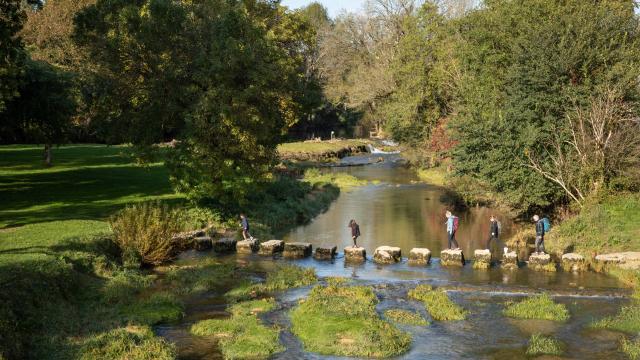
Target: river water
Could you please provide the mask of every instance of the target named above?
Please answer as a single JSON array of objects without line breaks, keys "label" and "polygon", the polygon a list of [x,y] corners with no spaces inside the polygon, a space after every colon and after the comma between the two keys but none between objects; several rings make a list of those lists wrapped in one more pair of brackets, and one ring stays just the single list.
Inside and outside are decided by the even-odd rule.
[{"label": "river water", "polygon": [[[291,261],[278,257],[265,259],[256,255],[223,255],[220,259],[256,269],[261,275],[284,261],[315,269],[319,277],[340,276],[352,278],[355,283],[373,286],[380,300],[378,307],[380,315],[388,308],[402,308],[417,311],[429,319],[422,304],[407,300],[407,291],[419,284],[430,284],[447,290],[450,297],[470,312],[468,320],[448,322],[434,321],[427,327],[399,326],[412,334],[413,341],[411,350],[397,359],[524,359],[528,339],[534,332],[551,335],[565,344],[566,353],[563,358],[580,359],[624,359],[618,350],[621,333],[589,329],[588,325],[592,320],[617,313],[622,306],[628,303],[628,292],[614,278],[592,272],[576,274],[562,272],[544,273],[529,271],[526,267],[510,272],[495,267],[487,271],[475,270],[469,265],[462,268],[444,268],[439,265],[438,254],[447,245],[444,214],[447,207],[445,189],[418,182],[413,172],[403,167],[398,156],[389,155],[381,164],[333,168],[325,170],[346,172],[373,183],[341,194],[328,210],[306,225],[298,227],[285,235],[284,240],[310,242],[315,246],[337,245],[340,250],[351,243],[348,219],[356,219],[361,227],[362,237],[359,241],[370,255],[377,246],[387,245],[400,247],[405,255],[413,246],[430,248],[435,257],[429,266],[410,266],[404,261],[398,264],[382,266],[369,261],[359,265],[345,264],[342,254],[332,261],[317,261],[311,258]],[[223,293],[234,284],[230,283],[227,288],[195,297],[187,302],[187,315],[180,323],[158,326],[156,332],[176,343],[181,359],[222,359],[213,339],[189,336],[188,329],[197,320],[226,316]],[[558,302],[566,304],[572,316],[565,324],[548,321],[518,320],[507,318],[501,314],[506,302],[517,300],[528,294],[547,292]],[[276,355],[274,359],[337,359],[305,352],[297,339],[289,331],[288,311],[309,292],[309,287],[278,293],[279,309],[263,317],[264,322],[282,327],[281,340],[288,350]],[[456,213],[460,218],[458,241],[466,254],[473,254],[473,249],[484,248],[488,233],[489,217],[492,213],[500,219],[505,237],[511,232],[512,222],[500,213],[487,208],[479,207]],[[187,263],[209,256],[218,256],[208,252],[186,252],[180,261]],[[368,162],[368,157],[345,158],[346,163]],[[492,246],[497,254],[503,245]]]}]

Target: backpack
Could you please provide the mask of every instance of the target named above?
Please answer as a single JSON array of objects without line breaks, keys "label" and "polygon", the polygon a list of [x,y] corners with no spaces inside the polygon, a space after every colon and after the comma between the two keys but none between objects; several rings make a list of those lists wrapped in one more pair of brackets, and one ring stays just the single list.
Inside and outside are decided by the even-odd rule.
[{"label": "backpack", "polygon": [[545,233],[549,232],[551,229],[551,225],[550,220],[546,217],[545,216],[542,220],[544,228]]},{"label": "backpack", "polygon": [[497,221],[498,233],[498,235],[502,233],[502,229],[501,222],[499,221]]},{"label": "backpack", "polygon": [[453,216],[453,232],[455,233],[457,231],[459,223],[459,218],[457,216]]}]

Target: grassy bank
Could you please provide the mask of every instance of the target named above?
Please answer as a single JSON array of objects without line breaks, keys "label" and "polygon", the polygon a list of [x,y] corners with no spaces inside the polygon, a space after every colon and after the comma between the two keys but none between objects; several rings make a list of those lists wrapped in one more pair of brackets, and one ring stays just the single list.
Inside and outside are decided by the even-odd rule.
[{"label": "grassy bank", "polygon": [[381,320],[375,310],[378,299],[370,287],[358,286],[345,286],[338,282],[333,281],[326,287],[318,286],[313,288],[308,298],[304,300],[291,312],[292,332],[299,337],[304,345],[305,350],[326,355],[366,357],[389,357],[398,355],[408,350],[411,342],[410,336],[385,321]]},{"label": "grassy bank", "polygon": [[550,252],[578,252],[589,257],[595,253],[600,253],[624,251],[637,251],[640,247],[640,198],[640,194],[624,193],[625,194],[606,195],[588,202],[577,215],[554,227],[545,240],[545,245]]},{"label": "grassy bank", "polygon": [[347,139],[349,140],[320,141],[322,142],[310,141],[303,141],[280,144],[277,149],[278,152],[281,158],[295,158],[302,154],[312,157],[322,156],[326,154],[336,153],[347,148],[353,148],[361,146],[366,146],[369,142],[363,139]]},{"label": "grassy bank", "polygon": [[62,146],[53,150],[54,158],[54,166],[46,169],[42,162],[42,148],[25,144],[24,146],[0,146],[0,196],[3,200],[0,210],[0,228],[47,221],[77,219],[103,219],[128,203],[160,199],[178,202],[183,197],[174,193],[169,182],[168,172],[161,163],[154,163],[144,167],[136,164],[132,156],[130,146],[78,145]]}]

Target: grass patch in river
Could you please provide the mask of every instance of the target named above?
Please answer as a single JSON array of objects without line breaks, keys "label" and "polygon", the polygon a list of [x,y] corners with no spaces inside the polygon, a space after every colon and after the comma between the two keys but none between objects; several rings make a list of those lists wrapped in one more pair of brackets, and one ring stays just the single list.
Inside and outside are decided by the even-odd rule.
[{"label": "grass patch in river", "polygon": [[227,319],[214,319],[199,321],[191,327],[191,333],[198,336],[214,336],[218,339],[220,347],[225,359],[244,359],[267,358],[276,353],[283,351],[284,347],[279,343],[279,331],[275,328],[266,326],[258,319],[257,314],[270,311],[275,308],[275,302],[273,298],[238,303],[230,307],[231,317]]},{"label": "grass patch in river", "polygon": [[526,354],[531,356],[546,355],[561,355],[563,352],[563,346],[558,340],[538,334],[533,334],[530,339]]},{"label": "grass patch in river", "polygon": [[621,343],[621,349],[631,360],[635,360],[640,359],[640,340],[631,340],[623,339]]},{"label": "grass patch in river", "polygon": [[591,327],[599,329],[609,329],[632,334],[640,332],[640,306],[636,305],[622,307],[618,315],[606,317],[591,324]]},{"label": "grass patch in river", "polygon": [[243,281],[236,287],[225,294],[227,299],[237,301],[251,299],[267,293],[298,287],[307,286],[316,283],[318,279],[313,268],[305,268],[294,265],[280,265],[275,270],[268,273],[265,283],[253,283],[249,281]]},{"label": "grass patch in river", "polygon": [[327,287],[317,286],[312,289],[307,299],[302,301],[291,313],[292,331],[302,342],[306,351],[327,355],[365,357],[389,357],[398,355],[405,352],[410,348],[411,336],[387,322],[380,319],[375,309],[378,300],[371,287],[361,286],[341,286],[336,283],[330,283]]},{"label": "grass patch in river", "polygon": [[123,307],[122,313],[128,321],[138,324],[151,325],[157,324],[163,322],[174,321],[182,318],[184,311],[184,304],[172,294],[164,292],[153,293],[149,298],[138,301]]},{"label": "grass patch in river", "polygon": [[315,184],[323,183],[332,184],[344,191],[347,191],[355,187],[368,185],[368,180],[363,180],[349,174],[341,172],[322,172],[316,168],[305,170],[303,181]]},{"label": "grass patch in river", "polygon": [[194,266],[174,268],[167,273],[166,278],[172,288],[175,288],[178,293],[185,294],[194,294],[206,292],[214,289],[230,279],[234,276],[237,276],[235,266],[231,264],[220,264],[216,259],[211,259],[200,262]]},{"label": "grass patch in river", "polygon": [[548,294],[543,294],[539,295],[533,296],[519,302],[509,302],[503,313],[509,317],[527,319],[536,319],[558,321],[566,321],[569,317],[569,312],[564,304],[555,303]]},{"label": "grass patch in river", "polygon": [[401,309],[390,309],[385,311],[384,316],[389,320],[396,323],[408,325],[424,326],[429,324],[427,320],[423,318],[420,314],[414,312]]},{"label": "grass patch in river", "polygon": [[427,310],[433,319],[439,321],[460,320],[464,320],[468,312],[451,300],[449,298],[445,292],[440,290],[434,290],[430,285],[418,285],[416,288],[409,291],[408,295],[412,298],[423,302]]},{"label": "grass patch in river", "polygon": [[162,338],[155,337],[151,328],[145,326],[141,327],[130,327],[115,329],[108,332],[93,337],[86,340],[82,346],[80,360],[134,359],[137,360],[171,360],[176,358],[176,354],[175,347]]}]

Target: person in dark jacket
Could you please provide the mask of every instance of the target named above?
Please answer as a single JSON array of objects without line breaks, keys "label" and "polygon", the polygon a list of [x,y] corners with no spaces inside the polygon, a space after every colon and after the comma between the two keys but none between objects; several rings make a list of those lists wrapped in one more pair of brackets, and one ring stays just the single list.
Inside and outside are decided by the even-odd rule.
[{"label": "person in dark jacket", "polygon": [[249,232],[249,223],[247,218],[245,214],[243,213],[241,214],[240,215],[241,223],[242,233],[244,240],[249,240],[249,239],[253,240],[253,238]]},{"label": "person in dark jacket", "polygon": [[360,230],[359,226],[354,219],[351,219],[348,226],[349,227],[351,228],[351,234],[353,242],[353,247],[357,247],[357,238],[360,237]]},{"label": "person in dark jacket", "polygon": [[534,215],[533,219],[535,223],[536,236],[535,243],[536,254],[542,253],[544,254],[545,253],[544,244],[544,239],[545,231],[544,224],[543,220],[540,219],[538,215]]},{"label": "person in dark jacket", "polygon": [[497,243],[500,229],[499,230],[499,225],[497,220],[493,214],[490,218],[490,234],[489,239],[487,242],[486,249],[488,250],[490,249],[490,245],[492,240]]}]

